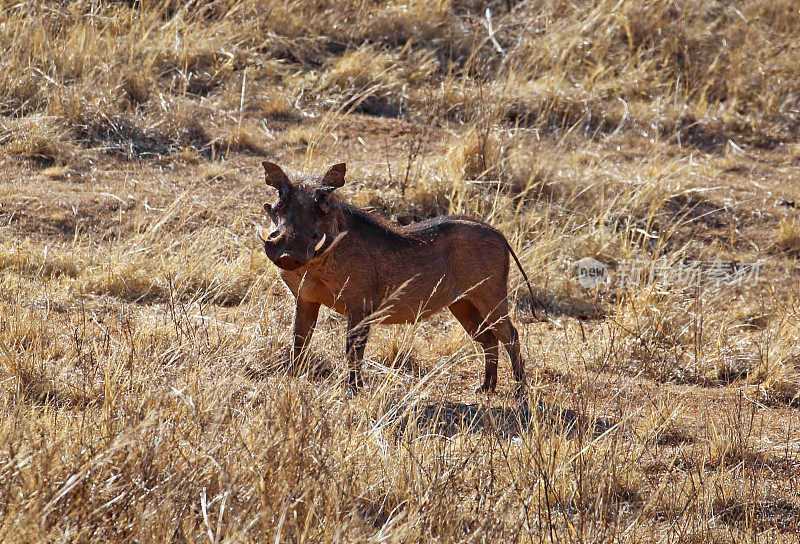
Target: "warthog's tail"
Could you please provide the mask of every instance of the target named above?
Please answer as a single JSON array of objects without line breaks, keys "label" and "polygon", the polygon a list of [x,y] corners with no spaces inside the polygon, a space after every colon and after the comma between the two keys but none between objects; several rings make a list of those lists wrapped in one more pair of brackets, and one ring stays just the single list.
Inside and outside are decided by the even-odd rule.
[{"label": "warthog's tail", "polygon": [[520,271],[527,285],[530,294],[532,298],[532,302],[540,307],[544,312],[546,317],[550,317],[545,306],[533,293],[532,287],[526,274],[516,254],[507,239],[504,238],[507,247],[509,251]]}]

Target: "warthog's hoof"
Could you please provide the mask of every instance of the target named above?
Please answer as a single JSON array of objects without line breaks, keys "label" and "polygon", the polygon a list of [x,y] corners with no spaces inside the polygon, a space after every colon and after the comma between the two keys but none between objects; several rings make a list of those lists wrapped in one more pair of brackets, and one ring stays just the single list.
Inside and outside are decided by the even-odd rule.
[{"label": "warthog's hoof", "polygon": [[495,389],[495,384],[485,383],[482,384],[482,385],[477,388],[475,392],[476,394],[489,393],[494,393]]},{"label": "warthog's hoof", "polygon": [[350,371],[348,378],[348,391],[352,391],[354,393],[358,392],[358,390],[362,388],[364,384],[363,379],[360,372],[354,371]]}]

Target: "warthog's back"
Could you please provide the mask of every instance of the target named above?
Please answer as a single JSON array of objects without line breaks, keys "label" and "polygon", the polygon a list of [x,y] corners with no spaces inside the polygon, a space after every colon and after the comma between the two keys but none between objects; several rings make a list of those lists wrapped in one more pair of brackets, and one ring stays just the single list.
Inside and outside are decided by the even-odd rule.
[{"label": "warthog's back", "polygon": [[457,299],[479,293],[497,299],[505,299],[509,263],[507,244],[503,234],[487,224],[462,216],[443,216],[396,229],[400,237],[368,236],[367,258],[374,270],[374,275],[365,274],[374,296],[370,302],[374,308],[382,307],[381,320],[386,323],[406,322],[426,317],[448,306]]},{"label": "warthog's back", "polygon": [[462,292],[473,288],[491,278],[502,279],[504,284],[508,273],[508,247],[504,236],[501,232],[485,223],[463,216],[443,216],[405,227],[403,231],[422,241],[423,245],[419,249],[419,257],[430,270],[432,275],[437,276],[436,281],[443,277],[447,277],[447,282]]}]

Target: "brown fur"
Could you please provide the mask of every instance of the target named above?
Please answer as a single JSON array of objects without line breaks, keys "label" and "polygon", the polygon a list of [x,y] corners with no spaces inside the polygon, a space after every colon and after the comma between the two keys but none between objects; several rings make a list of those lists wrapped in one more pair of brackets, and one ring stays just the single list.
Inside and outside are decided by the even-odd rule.
[{"label": "brown fur", "polygon": [[515,377],[522,389],[525,377],[517,331],[508,316],[507,284],[510,253],[518,261],[502,233],[488,224],[463,216],[445,216],[402,227],[345,203],[331,193],[344,182],[344,164],[333,166],[318,184],[292,183],[275,164],[264,163],[267,184],[279,189],[279,200],[274,204],[264,204],[277,228],[267,237],[259,230],[268,257],[279,266],[281,277],[295,296],[297,303],[294,331],[293,362],[303,361],[320,306],[325,305],[347,316],[347,356],[350,367],[349,382],[354,389],[361,385],[360,367],[370,326],[374,323],[406,323],[425,318],[447,307],[472,337],[482,345],[485,355],[485,376],[480,391],[494,390],[497,380],[498,344],[502,343],[510,357]]}]

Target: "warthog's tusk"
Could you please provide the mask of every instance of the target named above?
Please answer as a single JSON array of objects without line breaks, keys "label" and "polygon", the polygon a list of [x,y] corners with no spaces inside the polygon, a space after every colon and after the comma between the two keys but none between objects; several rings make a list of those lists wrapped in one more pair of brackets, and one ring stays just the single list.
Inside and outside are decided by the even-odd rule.
[{"label": "warthog's tusk", "polygon": [[264,227],[258,227],[257,230],[257,235],[259,239],[263,242],[265,242],[268,235],[263,228]]},{"label": "warthog's tusk", "polygon": [[316,253],[321,249],[326,238],[325,234],[320,241],[315,248],[315,253],[314,259],[320,258],[330,252],[344,237],[349,231],[343,231],[338,234],[325,249],[321,253],[317,254]]},{"label": "warthog's tusk", "polygon": [[326,234],[323,234],[321,238],[317,244],[316,245],[314,249],[315,252],[319,251],[324,245],[326,240]]},{"label": "warthog's tusk", "polygon": [[348,234],[348,231],[341,231],[337,236],[331,243],[325,252],[329,251],[341,241],[344,237],[344,236]]}]

